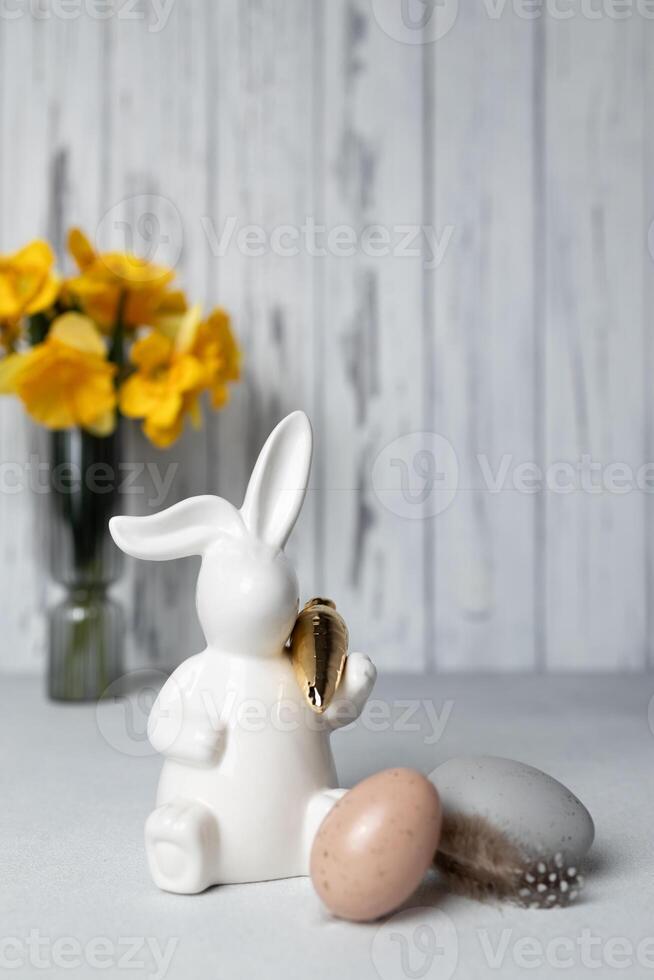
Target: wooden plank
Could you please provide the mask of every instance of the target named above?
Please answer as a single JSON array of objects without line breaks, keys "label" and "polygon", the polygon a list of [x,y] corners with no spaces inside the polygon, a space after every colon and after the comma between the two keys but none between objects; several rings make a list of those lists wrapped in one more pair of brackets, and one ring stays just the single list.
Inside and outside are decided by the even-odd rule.
[{"label": "wooden plank", "polygon": [[[534,496],[514,489],[513,474],[518,465],[534,460],[534,359],[533,242],[540,229],[534,227],[533,86],[534,24],[508,13],[499,21],[489,18],[482,5],[464,4],[450,32],[437,42],[434,54],[435,158],[435,219],[438,229],[452,228],[451,244],[435,273],[435,385],[432,426],[452,444],[459,463],[459,489],[452,505],[435,519],[435,656],[439,669],[530,669],[534,663]],[[506,466],[500,492],[492,491],[493,483]]]},{"label": "wooden plank", "polygon": [[[95,108],[102,87],[101,66],[102,25],[87,16],[74,21],[56,17],[34,18],[26,15],[0,23],[2,50],[0,66],[2,73],[0,118],[2,125],[2,162],[0,169],[1,250],[15,249],[36,236],[47,237],[62,258],[65,228],[74,213],[78,220],[88,220],[97,213],[100,139]],[[48,511],[45,495],[25,490],[19,494],[0,494],[0,522],[4,568],[2,598],[3,643],[0,647],[0,665],[20,669],[42,668],[46,649],[46,604],[56,600],[57,590],[50,587],[47,552]],[[0,437],[3,459],[35,466],[48,460],[47,434],[30,423],[18,402],[4,398],[0,404]]]},{"label": "wooden plank", "polygon": [[[184,7],[174,4],[164,30],[155,30],[152,8],[146,18],[114,18],[109,24],[110,71],[113,82],[106,123],[111,132],[107,177],[97,235],[104,247],[129,249],[175,267],[179,283],[192,301],[204,302],[208,296],[207,267],[201,219],[206,207],[206,105],[209,50],[206,43],[207,3]],[[204,642],[195,611],[194,598],[198,559],[161,563],[129,562],[129,574],[122,590],[128,602],[134,659],[172,666],[203,647]],[[200,431],[186,430],[182,438],[168,451],[157,450],[143,437],[137,424],[128,425],[128,461],[155,468],[163,480],[169,467],[174,467],[174,480],[165,501],[157,503],[159,508],[208,489],[207,462],[209,423]],[[157,497],[151,480],[138,478],[144,492],[127,503],[134,512],[150,512]]]},{"label": "wooden plank", "polygon": [[[645,444],[643,253],[648,221],[643,196],[643,133],[644,49],[641,17],[624,20],[575,18],[564,21],[547,20],[547,254],[548,276],[546,361],[547,421],[547,460],[579,464],[586,455],[597,470],[586,475],[587,487],[602,487],[602,481],[612,479],[610,466],[620,463],[637,470],[642,463]],[[575,492],[547,494],[547,608],[548,666],[552,669],[614,669],[642,667],[647,647],[645,577],[646,553],[645,496],[640,492],[597,492],[583,487]]]},{"label": "wooden plank", "polygon": [[[315,156],[312,134],[315,93],[312,43],[314,6],[298,0],[280,3],[228,0],[214,12],[215,70],[209,94],[209,126],[215,130],[215,143],[209,159],[209,207],[203,224],[206,234],[205,248],[214,295],[232,311],[245,356],[245,379],[226,412],[217,421],[210,451],[211,483],[218,492],[239,505],[256,457],[271,428],[287,413],[300,407],[314,419],[315,333],[314,260],[303,245],[301,229],[313,209]],[[316,593],[315,558],[315,493],[310,492],[288,550],[299,572],[302,597]]]},{"label": "wooden plank", "polygon": [[[29,239],[46,232],[47,186],[44,148],[47,114],[43,86],[43,76],[32,60],[32,36],[29,23],[25,18],[19,23],[0,22],[0,118],[3,138],[0,142],[0,250],[12,251]],[[0,647],[0,667],[10,670],[32,670],[42,661],[45,641],[45,620],[36,613],[44,600],[43,557],[37,562],[37,536],[35,519],[40,502],[23,489],[18,493],[0,493],[0,531],[2,572],[2,587],[0,591],[0,616],[3,626],[3,638]],[[0,441],[3,463],[23,464],[33,445],[34,432],[18,402],[4,397],[0,402]],[[24,107],[12,95],[11,78],[22,77]]]},{"label": "wooden plank", "polygon": [[[419,229],[422,223],[422,53],[420,46],[400,44],[382,27],[384,19],[366,3],[337,1],[324,5],[324,105],[320,141],[324,157],[322,206],[317,207],[317,223],[332,231],[333,239],[327,250],[321,300],[322,320],[320,365],[322,390],[321,433],[321,581],[341,608],[350,627],[352,646],[368,651],[381,669],[416,670],[423,665],[424,607],[422,602],[424,521],[416,518],[398,488],[403,466],[413,467],[414,450],[405,437],[424,428],[421,371],[423,258],[396,255],[402,226]],[[356,239],[356,247],[347,255],[349,235]],[[380,226],[368,237],[371,226]]]},{"label": "wooden plank", "polygon": [[[645,52],[644,70],[643,118],[646,122],[644,129],[643,185],[644,189],[644,219],[647,224],[647,246],[643,251],[643,334],[644,354],[642,362],[643,394],[645,404],[644,461],[654,461],[654,325],[652,313],[654,309],[654,128],[646,123],[654,117],[654,24],[650,21],[644,25],[643,42]],[[645,629],[647,644],[647,666],[651,669],[654,665],[654,503],[651,486],[644,495],[645,573]]]}]

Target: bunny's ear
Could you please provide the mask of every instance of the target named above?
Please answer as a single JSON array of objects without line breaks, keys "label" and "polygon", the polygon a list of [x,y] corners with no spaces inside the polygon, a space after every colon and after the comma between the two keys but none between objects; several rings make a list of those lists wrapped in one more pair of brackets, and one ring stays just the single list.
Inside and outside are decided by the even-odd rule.
[{"label": "bunny's ear", "polygon": [[305,495],[309,477],[312,453],[312,432],[309,420],[303,412],[297,411],[284,418],[276,427],[268,438],[260,454],[250,479],[241,512],[244,523],[255,536],[277,548],[283,548],[298,517]]},{"label": "bunny's ear", "polygon": [[237,510],[225,500],[215,496],[205,495],[186,499],[156,514],[142,517],[128,516],[115,516],[109,522],[110,533],[119,548],[132,557],[149,560],[166,560],[202,554],[220,532],[243,533],[244,529]]}]

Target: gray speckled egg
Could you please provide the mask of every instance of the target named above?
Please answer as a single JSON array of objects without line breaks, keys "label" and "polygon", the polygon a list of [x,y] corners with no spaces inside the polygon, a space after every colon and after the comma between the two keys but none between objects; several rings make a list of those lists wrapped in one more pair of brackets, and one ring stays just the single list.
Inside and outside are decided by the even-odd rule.
[{"label": "gray speckled egg", "polygon": [[524,852],[533,856],[561,854],[569,861],[579,862],[589,850],[594,838],[594,823],[588,811],[578,798],[557,780],[536,768],[514,760],[490,756],[454,757],[435,769],[429,777],[439,792],[445,822],[456,813],[483,816],[522,848]]}]

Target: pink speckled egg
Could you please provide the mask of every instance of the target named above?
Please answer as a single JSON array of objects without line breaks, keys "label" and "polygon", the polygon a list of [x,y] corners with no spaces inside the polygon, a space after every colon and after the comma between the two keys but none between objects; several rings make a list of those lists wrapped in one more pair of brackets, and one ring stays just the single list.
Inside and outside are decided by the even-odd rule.
[{"label": "pink speckled egg", "polygon": [[320,826],[313,844],[310,863],[311,878],[318,895],[334,915],[354,921],[370,921],[392,912],[414,892],[433,860],[440,838],[442,816],[439,797],[433,785],[420,773],[409,769],[399,768],[382,771],[366,779],[345,794],[334,806]]}]

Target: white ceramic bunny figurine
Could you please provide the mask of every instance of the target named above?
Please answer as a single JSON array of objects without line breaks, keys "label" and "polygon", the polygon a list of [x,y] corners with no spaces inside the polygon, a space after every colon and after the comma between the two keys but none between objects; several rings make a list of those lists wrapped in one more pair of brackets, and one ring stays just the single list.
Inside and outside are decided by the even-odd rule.
[{"label": "white ceramic bunny figurine", "polygon": [[214,884],[255,881],[308,874],[309,850],[319,824],[340,795],[329,740],[330,732],[360,715],[377,676],[371,661],[360,653],[350,653],[336,697],[321,716],[306,706],[285,647],[299,610],[298,577],[282,550],[300,512],[308,482],[312,451],[312,434],[308,417],[296,411],[276,425],[254,467],[241,511],[221,498],[207,495],[188,499],[148,517],[113,517],[110,532],[120,549],[137,558],[163,560],[201,554],[202,562],[197,588],[197,610],[207,643],[206,650],[182,663],[161,690],[150,715],[147,734],[153,746],[166,757],[158,789],[157,806],[146,821],[145,836],[148,860],[154,881],[160,888],[177,893],[197,893]]}]

